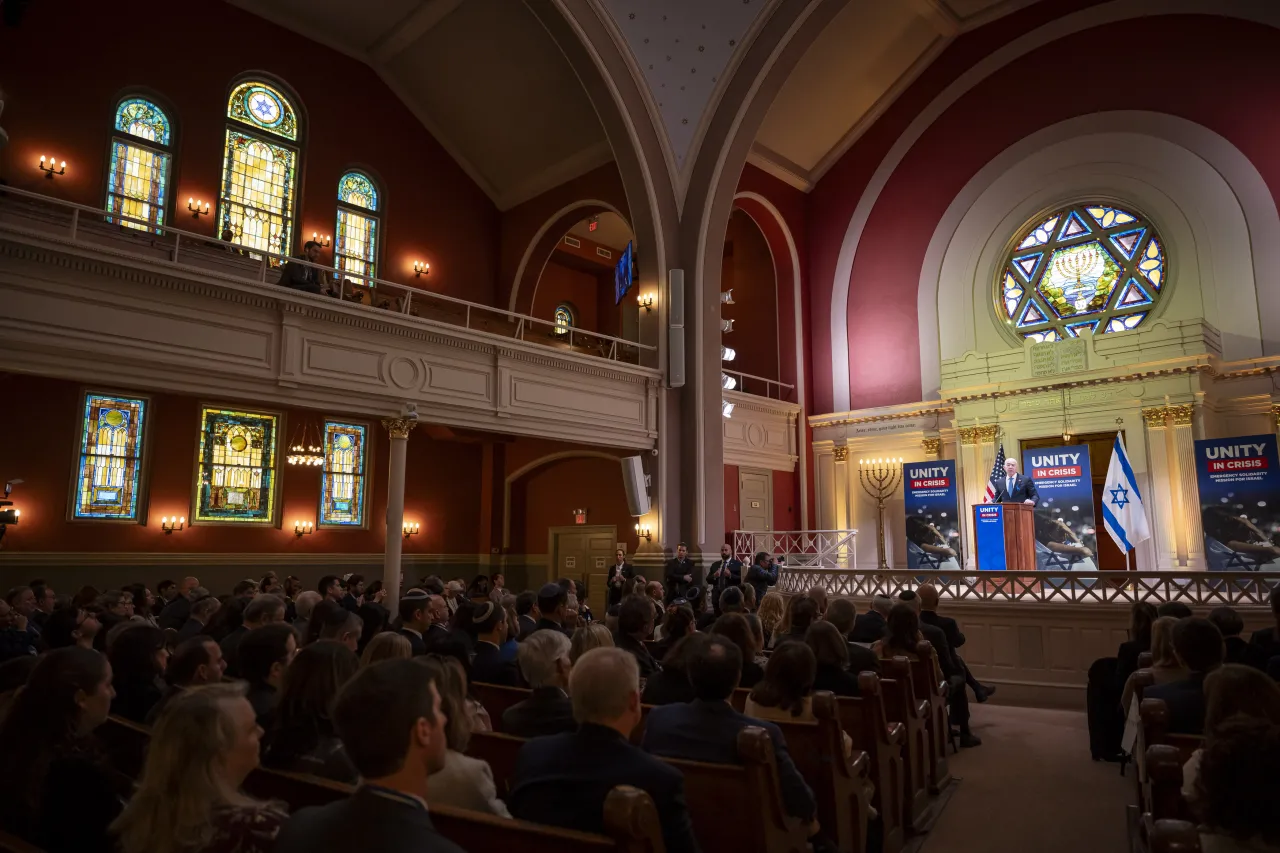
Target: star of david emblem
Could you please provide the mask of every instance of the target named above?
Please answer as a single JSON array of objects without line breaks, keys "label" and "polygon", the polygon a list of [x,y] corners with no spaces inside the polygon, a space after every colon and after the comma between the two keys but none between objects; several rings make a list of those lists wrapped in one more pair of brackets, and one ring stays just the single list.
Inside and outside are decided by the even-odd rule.
[{"label": "star of david emblem", "polygon": [[271,104],[266,99],[258,98],[253,109],[265,118],[271,115],[274,110]]},{"label": "star of david emblem", "polygon": [[1127,489],[1121,486],[1109,490],[1111,494],[1111,502],[1118,508],[1122,508],[1130,502],[1127,496]]}]

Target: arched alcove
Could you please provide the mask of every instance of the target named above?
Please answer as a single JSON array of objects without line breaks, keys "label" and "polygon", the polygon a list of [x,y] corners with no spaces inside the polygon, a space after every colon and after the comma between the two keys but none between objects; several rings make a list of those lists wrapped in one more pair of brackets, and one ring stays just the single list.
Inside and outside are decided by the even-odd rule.
[{"label": "arched alcove", "polygon": [[629,224],[617,213],[606,210],[579,218],[568,226],[550,247],[531,291],[528,313],[541,320],[554,321],[557,307],[566,304],[573,306],[574,324],[576,328],[614,337],[635,338],[635,316],[637,311],[634,289],[621,302],[615,298],[615,269],[625,250],[634,238]]},{"label": "arched alcove", "polygon": [[[730,217],[724,244],[720,290],[733,290],[733,304],[722,306],[721,318],[733,321],[733,331],[722,333],[722,342],[736,351],[735,359],[725,365],[725,370],[773,380],[781,380],[780,361],[779,290],[776,266],[769,242],[761,228],[746,210],[736,206]],[[748,377],[740,389],[763,396],[768,395],[763,383],[754,382]]]},{"label": "arched alcove", "polygon": [[503,550],[512,553],[543,553],[546,547],[548,527],[572,525],[574,508],[589,509],[588,522],[592,524],[615,524],[619,541],[628,543],[629,552],[635,549],[633,522],[629,513],[621,472],[620,457],[603,451],[582,449],[557,452],[539,458],[512,472],[505,478],[504,495]]}]

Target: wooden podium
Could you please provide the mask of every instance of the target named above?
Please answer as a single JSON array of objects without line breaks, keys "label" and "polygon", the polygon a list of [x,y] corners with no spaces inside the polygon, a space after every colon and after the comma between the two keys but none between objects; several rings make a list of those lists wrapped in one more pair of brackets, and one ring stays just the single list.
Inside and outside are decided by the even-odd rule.
[{"label": "wooden podium", "polygon": [[[1023,503],[1001,503],[999,507],[999,519],[995,519],[992,504],[974,505],[975,554],[976,564],[979,570],[1002,570],[1023,572],[1036,571],[1036,546],[1034,522],[1034,507]],[[1002,536],[996,537],[994,542],[978,531],[991,531],[994,524],[1002,525]]]}]

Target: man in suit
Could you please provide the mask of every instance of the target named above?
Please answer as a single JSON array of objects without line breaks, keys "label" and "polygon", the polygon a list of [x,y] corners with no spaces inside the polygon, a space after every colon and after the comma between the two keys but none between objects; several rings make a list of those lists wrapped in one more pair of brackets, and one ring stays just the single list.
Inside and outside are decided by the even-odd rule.
[{"label": "man in suit", "polygon": [[435,831],[427,809],[428,777],[444,768],[447,750],[445,728],[447,720],[430,670],[407,660],[390,660],[362,670],[339,692],[332,717],[348,756],[359,773],[362,783],[353,795],[324,806],[299,809],[282,827],[274,845],[275,853],[310,853],[315,850],[375,850],[381,853],[462,853],[461,848]]},{"label": "man in suit", "polygon": [[1146,688],[1143,695],[1144,699],[1160,699],[1165,701],[1169,714],[1168,732],[1182,734],[1202,734],[1204,729],[1205,699],[1203,686],[1205,677],[1223,663],[1224,647],[1222,635],[1213,623],[1204,618],[1190,617],[1179,621],[1174,627],[1173,642],[1176,656],[1188,671],[1187,678]]},{"label": "man in suit", "polygon": [[884,638],[887,626],[887,616],[893,605],[893,601],[887,596],[878,593],[873,598],[867,612],[857,616],[854,627],[850,635],[850,640],[854,642],[869,645]]},{"label": "man in suit", "polygon": [[520,631],[517,640],[522,642],[537,629],[537,620],[532,614],[537,601],[537,596],[533,591],[526,590],[516,595],[516,609]]},{"label": "man in suit", "polygon": [[679,597],[685,597],[685,590],[693,584],[696,568],[693,561],[689,559],[686,544],[682,542],[677,545],[675,557],[667,563],[665,569],[666,591],[666,604]]},{"label": "man in suit", "polygon": [[563,627],[567,615],[568,593],[559,583],[547,583],[538,591],[537,604],[540,616],[537,623],[536,630],[557,630],[567,634],[571,633]]},{"label": "man in suit", "polygon": [[727,543],[721,545],[720,558],[710,566],[709,580],[711,599],[715,617],[721,615],[720,606],[720,596],[727,588],[740,586],[742,579],[742,563],[733,556],[731,547]]},{"label": "man in suit", "polygon": [[169,685],[161,698],[146,715],[145,721],[146,725],[153,725],[167,704],[176,696],[191,687],[220,682],[225,672],[225,665],[219,645],[209,637],[199,636],[186,640],[178,645],[169,659],[166,669],[165,677]]},{"label": "man in suit", "polygon": [[428,649],[424,634],[429,628],[431,623],[429,613],[430,596],[425,591],[411,591],[401,599],[398,606],[401,626],[398,632],[409,640],[413,657],[426,654]]},{"label": "man in suit", "polygon": [[314,590],[306,590],[297,594],[293,604],[293,608],[295,616],[291,623],[300,636],[304,636],[308,627],[311,614],[316,604],[322,600],[321,594]]},{"label": "man in suit", "polygon": [[965,643],[965,638],[955,619],[937,614],[939,595],[936,588],[931,584],[922,584],[917,591],[921,605],[919,616],[922,624],[941,630],[952,653],[953,658],[965,677],[965,682],[972,690],[977,701],[983,703],[996,691],[996,685],[983,685],[973,676],[956,650]]},{"label": "man in suit", "polygon": [[247,697],[254,709],[259,725],[263,728],[269,730],[274,705],[283,684],[284,675],[297,653],[299,645],[296,633],[290,625],[282,622],[264,626],[248,634],[239,646],[239,660],[241,675],[249,685]]},{"label": "man in suit", "polygon": [[1011,502],[1020,502],[1034,507],[1038,501],[1038,492],[1036,488],[1034,479],[1018,474],[1018,461],[1010,456],[1005,462],[1005,476],[993,479],[992,484],[995,491],[994,503]]},{"label": "man in suit", "polygon": [[849,656],[849,672],[856,674],[865,671],[880,673],[880,662],[878,656],[865,645],[849,641],[848,638],[852,631],[857,617],[856,608],[851,599],[837,598],[829,604],[824,620],[834,625],[846,639]]},{"label": "man in suit", "polygon": [[429,595],[427,608],[428,624],[427,630],[423,632],[423,638],[429,646],[435,643],[442,642],[450,636],[449,626],[450,616],[447,603],[443,595]]},{"label": "man in suit", "polygon": [[780,729],[773,723],[752,718],[735,711],[728,701],[739,681],[741,672],[741,653],[736,645],[722,635],[696,634],[685,642],[692,645],[687,660],[688,674],[695,693],[695,701],[653,708],[648,715],[642,745],[646,752],[669,758],[725,764],[738,764],[737,735],[746,726],[764,727],[773,742],[784,807],[788,815],[815,824],[816,804],[813,793],[795,766]]},{"label": "man in suit", "polygon": [[618,605],[621,601],[623,587],[626,582],[635,576],[634,566],[627,562],[625,552],[621,549],[617,549],[615,555],[615,565],[610,567],[607,580],[608,586],[608,594],[607,605],[610,607]]},{"label": "man in suit", "polygon": [[178,588],[177,595],[164,609],[159,616],[158,623],[161,628],[178,630],[185,624],[190,612],[192,591],[199,587],[199,580],[194,577],[185,577]]},{"label": "man in suit", "polygon": [[753,587],[756,594],[757,607],[768,592],[768,588],[776,585],[779,577],[779,566],[766,552],[759,552],[755,556],[752,566],[748,569],[746,581]]},{"label": "man in suit", "polygon": [[346,592],[341,579],[335,575],[326,575],[321,578],[317,586],[317,590],[321,595],[323,599],[329,599],[334,601],[340,603],[344,597]]},{"label": "man in suit", "polygon": [[213,596],[207,596],[191,603],[188,619],[178,631],[176,642],[180,643],[193,637],[202,635],[206,626],[213,616],[221,608],[221,602]]},{"label": "man in suit", "polygon": [[232,678],[240,678],[238,658],[239,646],[248,633],[267,624],[284,621],[285,605],[283,599],[274,595],[260,595],[249,602],[245,607],[243,615],[243,622],[225,637],[220,644],[222,657],[225,662],[228,676]]},{"label": "man in suit", "polygon": [[346,591],[340,602],[345,609],[353,613],[357,613],[361,604],[361,598],[363,594],[365,581],[364,576],[360,574],[347,574],[343,579]]},{"label": "man in suit", "polygon": [[470,681],[516,687],[524,686],[516,660],[503,660],[501,649],[507,638],[507,627],[506,612],[490,600],[477,605],[472,616],[474,629],[477,635],[474,656],[471,662]]},{"label": "man in suit", "polygon": [[1251,634],[1246,656],[1249,663],[1265,672],[1269,670],[1272,659],[1280,657],[1280,586],[1272,590],[1269,597],[1270,608],[1275,626],[1256,630]]},{"label": "man in suit", "polygon": [[628,652],[635,657],[642,678],[646,678],[661,669],[649,651],[644,642],[653,631],[654,617],[652,604],[647,598],[632,596],[624,600],[619,610],[618,627],[614,637],[615,646]]},{"label": "man in suit", "polygon": [[502,714],[503,731],[514,736],[530,738],[572,731],[576,728],[568,692],[570,668],[570,639],[560,630],[549,629],[536,631],[518,647],[517,654],[520,671],[532,691],[529,698],[506,709]]},{"label": "man in suit", "polygon": [[[316,294],[326,293],[330,292],[326,279],[329,275],[315,267],[289,261],[283,266],[278,284],[293,289]],[[300,259],[313,263],[318,263],[322,247],[317,241],[307,241],[304,245],[303,253]]]},{"label": "man in suit", "polygon": [[574,667],[569,683],[574,715],[580,726],[577,731],[533,740],[521,747],[512,776],[508,804],[513,817],[585,832],[604,834],[603,805],[610,791],[621,784],[636,787],[648,793],[656,807],[667,853],[696,853],[698,849],[684,795],[683,776],[679,770],[630,744],[629,735],[641,719],[638,667],[630,654],[615,648],[595,648],[583,655]]},{"label": "man in suit", "polygon": [[[981,746],[981,740],[970,731],[970,713],[965,685],[965,672],[963,664],[950,646],[942,629],[925,623],[921,620],[919,624],[920,634],[934,649],[941,670],[948,684],[949,694],[948,703],[951,723],[959,727],[959,745],[966,748]],[[919,619],[922,607],[920,597],[913,590],[905,590],[899,594],[898,601],[912,608]]]}]

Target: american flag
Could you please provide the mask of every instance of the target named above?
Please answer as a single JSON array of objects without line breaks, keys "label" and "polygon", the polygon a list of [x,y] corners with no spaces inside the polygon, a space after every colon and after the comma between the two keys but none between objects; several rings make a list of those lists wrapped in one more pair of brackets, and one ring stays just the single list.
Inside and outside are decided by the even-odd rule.
[{"label": "american flag", "polygon": [[1001,442],[987,485],[983,503],[989,503],[994,502],[995,495],[994,482],[1003,476],[1003,471],[1006,459],[1005,451]]}]

